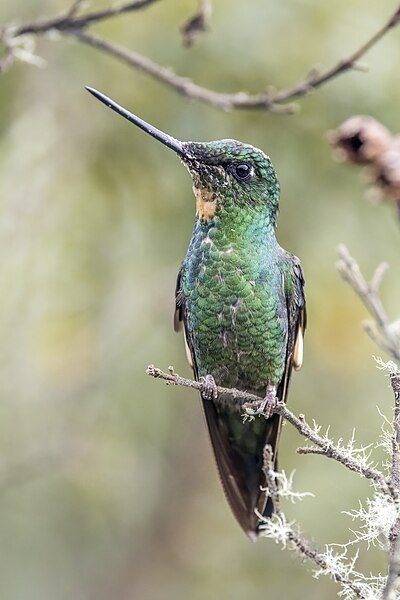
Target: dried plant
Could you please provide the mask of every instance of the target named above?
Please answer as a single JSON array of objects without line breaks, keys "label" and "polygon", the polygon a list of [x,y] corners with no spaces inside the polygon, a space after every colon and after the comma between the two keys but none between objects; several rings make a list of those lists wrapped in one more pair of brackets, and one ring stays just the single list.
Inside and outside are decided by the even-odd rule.
[{"label": "dried plant", "polygon": [[329,142],[335,149],[335,156],[338,160],[352,163],[365,168],[367,173],[369,186],[367,196],[373,200],[380,202],[385,200],[394,203],[400,219],[400,134],[394,135],[382,124],[372,117],[363,115],[356,115],[348,119],[334,130],[328,131],[327,138]]}]

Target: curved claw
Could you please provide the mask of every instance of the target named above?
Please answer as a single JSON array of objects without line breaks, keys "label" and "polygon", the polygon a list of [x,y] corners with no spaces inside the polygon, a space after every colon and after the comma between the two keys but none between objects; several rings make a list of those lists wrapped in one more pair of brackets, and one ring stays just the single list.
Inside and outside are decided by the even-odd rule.
[{"label": "curved claw", "polygon": [[267,387],[267,389],[265,397],[259,401],[249,404],[245,405],[246,412],[250,417],[261,416],[261,415],[268,419],[272,416],[277,403],[276,392],[276,387],[269,384]]}]

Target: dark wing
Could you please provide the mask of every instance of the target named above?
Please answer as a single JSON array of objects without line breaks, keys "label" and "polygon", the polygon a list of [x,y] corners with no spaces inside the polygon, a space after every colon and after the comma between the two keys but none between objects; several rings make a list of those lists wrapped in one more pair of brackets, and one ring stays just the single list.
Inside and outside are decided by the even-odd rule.
[{"label": "dark wing", "polygon": [[175,301],[174,324],[174,329],[177,333],[182,329],[183,314],[183,299],[184,301],[183,292],[181,286],[182,271],[183,267],[182,265],[178,273],[175,291]]},{"label": "dark wing", "polygon": [[306,305],[304,290],[304,286],[305,282],[300,262],[296,256],[286,253],[288,257],[288,268],[283,277],[284,279],[283,283],[285,292],[288,321],[288,340],[284,375],[278,390],[278,398],[286,402],[288,390],[292,369],[298,370],[301,368],[303,360],[303,348],[304,336],[307,322]]},{"label": "dark wing", "polygon": [[189,344],[187,337],[185,319],[184,308],[184,296],[181,284],[183,266],[182,265],[178,273],[176,286],[175,293],[175,301],[174,324],[174,330],[177,332],[181,331],[183,326],[184,331],[184,335],[185,347],[187,359],[190,365],[194,370],[195,376],[197,380],[197,369],[195,369],[195,365],[192,344]]}]

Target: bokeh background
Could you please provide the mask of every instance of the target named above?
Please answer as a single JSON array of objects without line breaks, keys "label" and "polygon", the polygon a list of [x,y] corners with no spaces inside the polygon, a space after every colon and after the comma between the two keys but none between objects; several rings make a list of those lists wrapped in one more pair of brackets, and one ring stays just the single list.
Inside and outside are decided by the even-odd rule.
[{"label": "bokeh background", "polygon": [[[330,428],[333,436],[349,438],[354,427],[360,444],[378,440],[382,424],[376,406],[389,415],[392,400],[388,382],[372,360],[377,350],[360,328],[366,312],[335,271],[338,242],[346,242],[368,276],[381,259],[391,263],[382,291],[390,316],[397,317],[400,293],[399,262],[399,225],[390,206],[373,206],[364,200],[365,181],[360,171],[333,161],[324,134],[355,113],[373,114],[393,131],[400,131],[400,29],[396,29],[368,54],[369,73],[349,72],[298,103],[301,111],[292,116],[246,111],[225,113],[186,99],[92,49],[65,38],[39,40],[35,52],[47,62],[42,69],[18,61],[0,80],[0,595],[7,600],[130,600],[298,598],[335,598],[336,586],[328,580],[315,581],[307,566],[269,540],[252,545],[236,525],[220,489],[196,393],[163,385],[144,374],[149,363],[190,375],[181,339],[172,332],[173,297],[176,274],[188,243],[195,211],[189,176],[172,153],[100,105],[82,89],[85,84],[97,87],[177,138],[201,140],[234,137],[265,149],[275,164],[283,190],[278,231],[280,244],[301,257],[307,281],[309,321],[303,370],[293,378],[289,406]],[[192,49],[183,49],[178,27],[196,10],[196,2],[170,0],[97,26],[94,30],[218,91],[259,90],[267,85],[290,86],[317,64],[329,66],[364,42],[395,9],[395,0],[330,0],[215,2],[210,30]],[[285,510],[317,544],[347,541],[352,523],[341,511],[353,508],[369,491],[365,482],[338,465],[318,457],[300,457],[294,451],[302,441],[293,429],[284,427],[279,462],[288,472],[296,468],[295,488],[316,494]],[[0,22],[23,22],[57,13],[69,3],[46,0],[15,0],[0,6]],[[385,570],[384,556],[373,547],[360,556],[360,569]],[[91,8],[108,4],[92,1]]]}]

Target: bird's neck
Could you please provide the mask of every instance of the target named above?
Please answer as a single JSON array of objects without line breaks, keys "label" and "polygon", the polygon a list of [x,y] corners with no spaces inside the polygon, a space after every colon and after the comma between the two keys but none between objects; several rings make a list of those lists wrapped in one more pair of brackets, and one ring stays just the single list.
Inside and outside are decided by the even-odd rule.
[{"label": "bird's neck", "polygon": [[211,219],[201,217],[198,213],[196,221],[196,227],[205,237],[212,233],[216,240],[221,240],[224,244],[228,242],[237,246],[257,244],[265,245],[266,243],[276,244],[275,228],[276,226],[276,214],[266,209],[266,206],[254,207],[222,206],[217,207]]}]

